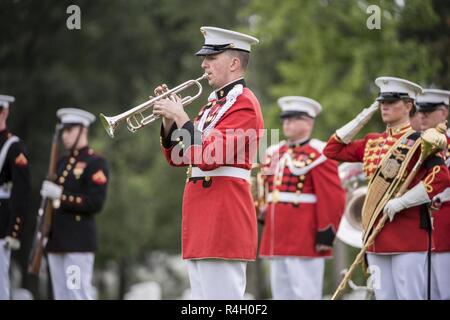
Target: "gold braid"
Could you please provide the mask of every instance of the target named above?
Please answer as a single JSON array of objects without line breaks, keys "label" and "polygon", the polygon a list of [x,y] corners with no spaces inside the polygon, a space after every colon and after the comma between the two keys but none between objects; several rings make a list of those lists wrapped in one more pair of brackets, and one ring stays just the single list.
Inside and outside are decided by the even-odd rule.
[{"label": "gold braid", "polygon": [[429,193],[433,192],[433,188],[431,185],[435,178],[436,174],[438,174],[439,173],[441,169],[440,166],[434,166],[431,172],[427,175],[423,181],[426,189],[427,193]]}]

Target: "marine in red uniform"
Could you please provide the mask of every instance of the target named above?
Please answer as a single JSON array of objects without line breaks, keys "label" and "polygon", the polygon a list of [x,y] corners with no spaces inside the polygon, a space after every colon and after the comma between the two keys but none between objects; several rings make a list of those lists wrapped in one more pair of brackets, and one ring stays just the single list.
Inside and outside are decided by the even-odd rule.
[{"label": "marine in red uniform", "polygon": [[[257,241],[256,213],[253,203],[250,184],[250,169],[257,151],[257,146],[263,125],[263,121],[259,103],[252,91],[247,87],[243,77],[248,62],[251,45],[258,43],[257,39],[247,35],[228,30],[211,27],[202,27],[201,31],[205,37],[205,45],[196,55],[204,57],[202,67],[207,74],[208,83],[215,90],[209,97],[209,101],[201,110],[195,120],[191,121],[184,110],[179,98],[164,99],[154,104],[154,113],[164,118],[161,133],[162,150],[169,164],[177,166],[190,166],[188,178],[183,197],[182,230],[182,254],[184,259],[188,259],[188,268],[193,299],[243,299],[246,281],[245,273],[246,262],[256,259]],[[155,89],[155,94],[161,94],[167,89],[164,85]]]},{"label": "marine in red uniform", "polygon": [[318,299],[322,297],[325,257],[331,257],[333,241],[345,206],[345,192],[341,186],[337,168],[337,162],[326,158],[322,153],[325,143],[311,138],[315,119],[322,109],[320,103],[305,97],[289,96],[278,99],[278,103],[282,110],[283,132],[287,140],[270,147],[267,152],[263,172],[268,190],[268,206],[265,212],[265,220],[260,252],[261,257],[270,258],[272,295],[274,299]]},{"label": "marine in red uniform", "polygon": [[[450,300],[450,189],[448,186],[447,189],[433,198],[438,210],[433,210],[433,230],[432,234],[433,240],[432,269],[431,294],[431,299],[446,300]],[[421,129],[425,130],[429,128],[435,127],[440,123],[444,123],[448,120],[449,110],[450,91],[434,89],[425,89],[422,95],[417,98],[418,108],[421,118]],[[450,154],[448,150],[446,152],[446,166],[450,168]],[[450,131],[447,131],[448,146],[450,147]]]},{"label": "marine in red uniform", "polygon": [[[424,299],[426,295],[426,253],[429,244],[428,237],[429,221],[427,211],[422,205],[429,202],[436,195],[444,190],[448,185],[449,175],[442,156],[438,154],[430,158],[419,170],[408,191],[401,197],[389,200],[382,211],[389,216],[391,222],[387,223],[378,235],[368,254],[369,269],[373,272],[376,279],[374,288],[377,299]],[[400,164],[404,155],[398,152],[399,148],[406,150],[414,145],[421,134],[412,130],[409,121],[409,116],[414,110],[415,97],[423,90],[420,86],[409,81],[397,78],[387,77],[379,77],[375,82],[380,88],[380,94],[376,102],[367,109],[363,110],[354,120],[338,130],[329,140],[324,150],[326,156],[335,160],[353,162],[363,162],[365,173],[369,182],[384,158],[389,159],[392,155]],[[379,108],[380,103],[382,120],[388,126],[385,132],[368,134],[363,138],[352,142],[353,138]],[[420,156],[420,148],[415,151],[406,169],[408,174]],[[389,175],[388,169],[384,174]]]}]

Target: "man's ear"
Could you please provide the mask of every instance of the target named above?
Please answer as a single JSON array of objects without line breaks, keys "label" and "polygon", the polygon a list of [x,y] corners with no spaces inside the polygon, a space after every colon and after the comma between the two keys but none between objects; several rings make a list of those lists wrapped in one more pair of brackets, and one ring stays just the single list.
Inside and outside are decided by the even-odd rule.
[{"label": "man's ear", "polygon": [[240,69],[241,67],[241,63],[240,59],[236,57],[232,57],[230,67],[231,71],[235,71]]},{"label": "man's ear", "polygon": [[409,101],[406,102],[407,112],[410,114],[413,109],[414,107],[415,109],[414,102],[409,100]]}]

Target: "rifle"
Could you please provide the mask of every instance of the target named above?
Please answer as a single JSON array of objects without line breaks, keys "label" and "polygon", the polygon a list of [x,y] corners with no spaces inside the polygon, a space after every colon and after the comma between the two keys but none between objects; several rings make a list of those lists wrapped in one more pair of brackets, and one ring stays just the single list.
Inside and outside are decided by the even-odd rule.
[{"label": "rifle", "polygon": [[[41,263],[51,226],[53,211],[52,201],[44,196],[41,200],[41,204],[38,213],[37,229],[35,234],[34,241],[30,257],[30,261],[28,267],[28,272],[35,275],[39,274]],[[58,123],[55,128],[55,131],[52,140],[49,165],[46,179],[50,181],[56,181],[56,167],[58,156],[58,143],[60,132],[62,128],[62,125]]]}]

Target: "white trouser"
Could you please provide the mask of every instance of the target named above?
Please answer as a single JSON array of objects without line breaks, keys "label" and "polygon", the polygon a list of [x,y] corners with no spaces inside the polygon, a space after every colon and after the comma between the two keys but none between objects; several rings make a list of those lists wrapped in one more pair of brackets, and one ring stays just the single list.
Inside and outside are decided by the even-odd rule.
[{"label": "white trouser", "polygon": [[0,239],[0,300],[10,300],[10,290],[9,271],[11,252],[11,250],[5,248],[5,240]]},{"label": "white trouser", "polygon": [[92,300],[92,277],[94,261],[94,253],[89,252],[85,253],[80,253],[48,254],[48,260],[50,271],[54,296],[55,300]]},{"label": "white trouser", "polygon": [[188,260],[187,264],[191,288],[191,298],[197,300],[209,299],[214,300],[238,300],[243,299],[246,287],[246,268],[247,262],[243,261],[225,260]]},{"label": "white trouser", "polygon": [[374,287],[375,296],[377,300],[419,300],[427,298],[427,253],[423,252],[415,253],[387,254],[379,254],[369,253],[367,254],[373,289]]},{"label": "white trouser", "polygon": [[438,252],[432,254],[432,272],[431,279],[432,277],[431,286],[431,299],[436,300],[450,300],[450,252]]},{"label": "white trouser", "polygon": [[270,260],[271,272],[271,286],[273,299],[293,300],[298,299],[306,300],[321,299],[322,295],[324,273],[325,259],[321,258],[284,257],[279,258],[274,258]]}]

